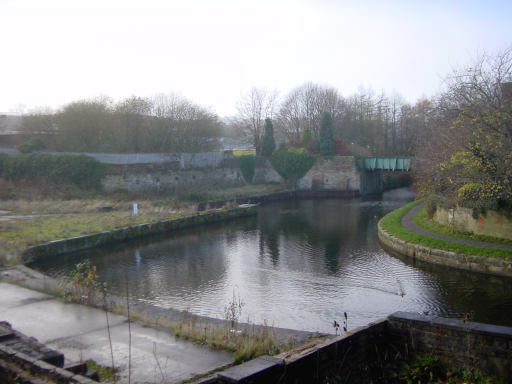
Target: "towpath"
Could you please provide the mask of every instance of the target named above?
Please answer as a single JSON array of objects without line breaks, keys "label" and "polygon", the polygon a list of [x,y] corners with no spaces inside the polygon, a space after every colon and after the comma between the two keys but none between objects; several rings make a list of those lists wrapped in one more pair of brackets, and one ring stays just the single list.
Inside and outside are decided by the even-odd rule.
[{"label": "towpath", "polygon": [[401,222],[402,226],[411,231],[422,235],[461,244],[484,247],[501,249],[510,250],[512,251],[512,246],[510,245],[498,244],[485,242],[468,239],[464,239],[452,237],[431,232],[420,227],[414,223],[413,218],[426,203],[420,203],[414,207],[402,217]]},{"label": "towpath", "polygon": [[[76,362],[91,359],[104,366],[112,366],[111,351],[114,357],[114,365],[120,368],[120,382],[128,382],[128,358],[131,333],[131,383],[176,383],[221,367],[231,363],[233,359],[231,354],[213,350],[176,338],[168,332],[147,327],[132,322],[130,334],[128,328],[128,319],[108,312],[109,328],[105,312],[95,308],[60,301],[52,296],[0,281],[0,320],[8,321],[17,330],[29,336],[34,337],[51,348],[64,353],[67,362]],[[1,274],[8,278],[9,270],[2,270]],[[112,341],[112,349],[110,348],[109,335]]]}]

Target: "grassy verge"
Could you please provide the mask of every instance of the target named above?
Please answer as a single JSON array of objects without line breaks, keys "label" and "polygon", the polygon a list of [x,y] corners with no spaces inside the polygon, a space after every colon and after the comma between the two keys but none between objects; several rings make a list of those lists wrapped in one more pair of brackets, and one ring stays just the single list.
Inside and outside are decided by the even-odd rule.
[{"label": "grassy verge", "polygon": [[426,236],[409,231],[401,225],[401,219],[407,212],[415,206],[424,200],[417,200],[402,207],[386,215],[381,221],[380,225],[385,231],[398,238],[407,242],[421,245],[432,248],[455,252],[460,254],[508,258],[512,258],[512,251],[467,245],[455,243]]},{"label": "grassy verge", "polygon": [[457,238],[474,240],[479,241],[493,243],[497,244],[512,245],[512,240],[508,239],[498,238],[490,236],[484,235],[480,235],[469,232],[462,232],[440,224],[435,222],[429,218],[427,212],[426,207],[423,207],[413,219],[414,223],[420,227],[424,229],[434,233]]},{"label": "grassy verge", "polygon": [[[191,215],[196,213],[197,202],[191,202],[189,198],[179,199],[157,195],[140,197],[97,193],[93,198],[75,199],[22,199],[0,200],[0,265],[6,263],[16,263],[23,250],[31,246],[51,241],[86,235],[136,225],[174,219]],[[213,190],[204,192],[197,201],[209,202],[230,200],[253,196],[261,196],[285,191],[287,189],[281,185],[248,185],[242,187]],[[136,217],[132,215],[132,202],[138,202],[139,213]],[[101,211],[103,207],[108,207],[109,211]]]},{"label": "grassy verge", "polygon": [[[228,321],[223,324],[215,324],[184,310],[180,320],[171,320],[164,317],[155,317],[136,312],[131,312],[131,320],[152,326],[161,327],[171,330],[175,337],[206,346],[212,349],[230,352],[234,354],[234,363],[238,364],[263,355],[275,355],[291,349],[296,346],[296,342],[293,338],[286,341],[280,341],[271,327],[240,324],[236,322],[232,327]],[[110,309],[115,313],[127,316],[126,307],[115,305]],[[318,340],[324,337],[319,335]]]},{"label": "grassy verge", "polygon": [[233,154],[235,157],[239,157],[247,155],[256,155],[256,151],[253,149],[249,149],[245,150],[235,150],[234,149]]},{"label": "grassy verge", "polygon": [[184,318],[181,322],[173,323],[172,327],[175,336],[207,346],[213,349],[223,350],[234,353],[234,363],[238,364],[262,355],[275,355],[287,350],[291,349],[292,345],[288,344],[283,345],[278,342],[272,331],[269,327],[252,327],[240,329],[236,326],[232,328],[228,326],[220,327],[213,327],[196,320],[196,316],[189,314],[185,314]]},{"label": "grassy verge", "polygon": [[[27,216],[22,214],[14,219],[0,221],[0,265],[2,256],[12,262],[16,262],[22,251],[28,247],[50,241],[85,235],[105,231],[146,223],[178,218],[188,215],[194,212],[189,207],[178,210],[159,207],[149,207],[145,210],[143,205],[139,207],[140,214],[134,217],[128,204],[121,208],[108,212],[91,212],[84,208],[84,212],[80,213],[71,208],[72,213],[62,213],[62,207],[59,207],[59,201],[54,201],[55,213],[37,213]],[[48,205],[46,201],[43,205],[45,211]],[[21,214],[18,210],[16,214]]]}]

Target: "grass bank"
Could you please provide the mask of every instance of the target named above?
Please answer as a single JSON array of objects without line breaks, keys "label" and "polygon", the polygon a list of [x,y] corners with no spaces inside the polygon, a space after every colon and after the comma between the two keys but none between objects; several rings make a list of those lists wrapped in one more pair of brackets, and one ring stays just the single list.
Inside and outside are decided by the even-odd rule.
[{"label": "grass bank", "polygon": [[424,201],[421,199],[410,203],[390,213],[383,218],[380,223],[383,230],[396,237],[404,241],[425,246],[431,248],[454,252],[458,254],[471,255],[489,257],[498,257],[512,259],[512,251],[500,249],[475,246],[447,241],[426,236],[410,231],[401,225],[401,219],[407,212],[415,206]]},{"label": "grass bank", "polygon": [[4,260],[13,263],[17,262],[22,251],[31,246],[51,241],[91,234],[146,223],[179,218],[191,214],[193,210],[185,208],[177,210],[173,209],[154,209],[155,207],[144,209],[144,204],[140,209],[140,215],[132,216],[131,208],[126,203],[124,208],[107,212],[59,213],[50,213],[25,215],[17,213],[13,216],[4,216],[4,220],[0,222],[0,265],[3,256]]},{"label": "grass bank", "polygon": [[[97,193],[93,196],[79,199],[45,198],[0,200],[0,265],[19,262],[21,254],[26,248],[51,241],[93,234],[138,225],[176,219],[193,215],[197,212],[198,202],[226,201],[267,195],[284,191],[283,185],[250,185],[241,187],[200,192],[199,196],[185,196],[180,199],[174,196],[150,195],[138,196],[126,194],[115,194]],[[138,202],[138,215],[133,217],[132,206],[134,202]]]}]

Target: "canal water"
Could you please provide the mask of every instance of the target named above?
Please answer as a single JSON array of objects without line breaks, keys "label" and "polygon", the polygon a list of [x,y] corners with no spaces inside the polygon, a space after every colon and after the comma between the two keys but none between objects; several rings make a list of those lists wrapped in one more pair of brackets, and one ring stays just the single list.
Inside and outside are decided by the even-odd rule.
[{"label": "canal water", "polygon": [[299,200],[272,203],[261,206],[256,217],[182,231],[170,234],[53,258],[33,266],[52,276],[68,277],[77,263],[89,258],[112,293],[124,296],[127,282],[130,296],[161,307],[187,310],[196,314],[224,319],[226,307],[236,298],[243,302],[241,320],[287,328],[334,333],[333,321],[343,324],[343,313],[347,313],[349,329],[366,324],[396,311],[418,312],[458,318],[468,315],[475,321],[512,326],[512,279],[498,277],[418,262],[389,255],[377,243],[377,219],[412,200],[414,195],[406,188],[383,193],[381,198],[353,199]]}]

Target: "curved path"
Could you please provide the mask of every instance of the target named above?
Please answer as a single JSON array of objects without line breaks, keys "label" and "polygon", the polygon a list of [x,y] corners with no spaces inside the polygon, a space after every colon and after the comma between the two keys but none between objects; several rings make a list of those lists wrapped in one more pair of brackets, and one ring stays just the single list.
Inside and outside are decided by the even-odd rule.
[{"label": "curved path", "polygon": [[401,225],[407,229],[413,232],[426,236],[456,243],[464,244],[468,245],[485,247],[490,248],[496,248],[508,250],[512,251],[512,245],[508,245],[485,242],[478,241],[469,239],[464,239],[446,236],[428,231],[418,226],[413,222],[413,218],[426,203],[424,202],[417,205],[410,210],[402,217],[401,221]]}]

